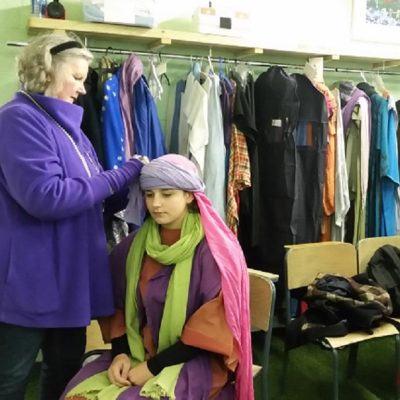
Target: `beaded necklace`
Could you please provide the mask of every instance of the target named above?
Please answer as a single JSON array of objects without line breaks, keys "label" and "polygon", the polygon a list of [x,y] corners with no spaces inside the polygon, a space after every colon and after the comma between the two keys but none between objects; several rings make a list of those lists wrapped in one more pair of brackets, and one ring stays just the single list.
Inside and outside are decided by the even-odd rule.
[{"label": "beaded necklace", "polygon": [[[65,135],[68,139],[72,145],[75,151],[82,163],[84,168],[90,178],[92,174],[86,159],[78,147],[76,143],[72,137],[62,125],[42,106],[28,93],[22,90],[18,92],[22,94],[27,98],[53,121]],[[98,173],[99,171],[98,167],[92,159],[87,151],[86,154],[88,158],[91,163],[95,168]]]}]

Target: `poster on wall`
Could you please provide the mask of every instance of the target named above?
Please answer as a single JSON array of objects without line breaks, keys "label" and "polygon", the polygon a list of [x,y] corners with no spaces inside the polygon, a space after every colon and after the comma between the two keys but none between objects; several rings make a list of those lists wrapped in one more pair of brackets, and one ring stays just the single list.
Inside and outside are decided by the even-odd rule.
[{"label": "poster on wall", "polygon": [[352,21],[352,33],[353,39],[360,40],[384,43],[400,43],[400,0],[353,0]]}]

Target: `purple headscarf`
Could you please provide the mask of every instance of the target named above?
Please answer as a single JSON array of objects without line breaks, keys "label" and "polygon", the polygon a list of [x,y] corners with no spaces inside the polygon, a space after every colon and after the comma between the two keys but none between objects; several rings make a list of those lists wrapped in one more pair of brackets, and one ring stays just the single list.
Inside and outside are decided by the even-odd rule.
[{"label": "purple headscarf", "polygon": [[236,238],[217,213],[204,193],[205,186],[199,175],[195,164],[185,157],[177,154],[168,154],[153,160],[142,168],[140,178],[140,185],[142,190],[159,189],[179,189],[193,193],[198,205],[206,239],[212,254],[215,259],[221,274],[221,284],[224,301],[225,314],[228,324],[237,343],[240,352],[239,364],[236,374],[235,384],[236,400],[250,400],[254,399],[252,372],[252,357],[250,333],[249,294],[249,282],[247,268],[242,250]]},{"label": "purple headscarf", "polygon": [[154,188],[163,189],[180,189],[189,192],[194,192],[199,191],[204,192],[205,185],[199,176],[195,164],[185,157],[177,154],[168,154],[152,160],[149,164],[144,165],[141,171],[140,178],[140,186],[143,191]]}]

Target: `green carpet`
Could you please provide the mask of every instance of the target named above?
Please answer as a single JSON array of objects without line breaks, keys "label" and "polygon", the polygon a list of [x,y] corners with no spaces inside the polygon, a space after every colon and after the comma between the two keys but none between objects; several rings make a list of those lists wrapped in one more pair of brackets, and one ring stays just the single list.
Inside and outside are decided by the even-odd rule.
[{"label": "green carpet", "polygon": [[[308,345],[293,349],[290,353],[290,360],[286,385],[285,394],[280,394],[280,387],[283,359],[283,340],[278,333],[282,333],[278,330],[274,333],[271,345],[269,376],[269,400],[330,400],[332,396],[332,356],[330,351],[323,349],[317,345]],[[385,338],[369,343],[364,343],[359,346],[358,359],[354,379],[347,380],[345,376],[348,353],[347,349],[340,350],[339,355],[341,370],[340,400],[395,400],[395,355],[394,338]],[[255,362],[257,359],[259,346],[255,337],[254,343],[256,351]],[[259,391],[259,383],[256,378],[255,387],[256,399]]]},{"label": "green carpet", "polygon": [[[270,400],[330,400],[332,384],[332,365],[330,352],[322,349],[316,345],[307,345],[290,351],[290,361],[286,386],[285,394],[280,394],[279,383],[281,377],[283,354],[283,341],[280,336],[281,330],[274,330],[270,356],[269,383]],[[370,343],[363,343],[359,347],[358,361],[354,379],[348,380],[342,377],[340,389],[340,400],[395,400],[395,379],[394,340],[390,338],[384,338]],[[34,370],[25,400],[38,400],[38,388],[39,364]],[[348,350],[344,348],[339,354],[343,376],[346,369]],[[255,353],[255,361],[257,361],[259,344],[259,338],[255,337],[254,341]],[[256,398],[258,398],[260,380],[256,378],[255,386]]]}]

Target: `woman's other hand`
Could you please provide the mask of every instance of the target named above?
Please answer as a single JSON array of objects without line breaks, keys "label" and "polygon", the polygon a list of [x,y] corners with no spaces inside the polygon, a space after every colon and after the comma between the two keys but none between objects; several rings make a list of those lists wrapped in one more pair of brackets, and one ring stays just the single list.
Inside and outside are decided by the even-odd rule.
[{"label": "woman's other hand", "polygon": [[130,369],[130,370],[128,374],[128,378],[131,384],[141,386],[145,384],[148,380],[154,376],[150,371],[147,366],[147,362],[145,361]]},{"label": "woman's other hand", "polygon": [[129,356],[126,354],[118,354],[113,360],[110,366],[107,371],[108,377],[111,382],[112,383],[118,386],[130,386],[131,384],[130,380],[128,379],[128,375],[131,368],[131,362]]},{"label": "woman's other hand", "polygon": [[148,164],[150,162],[147,156],[141,155],[134,155],[132,158],[140,160],[144,165]]}]

